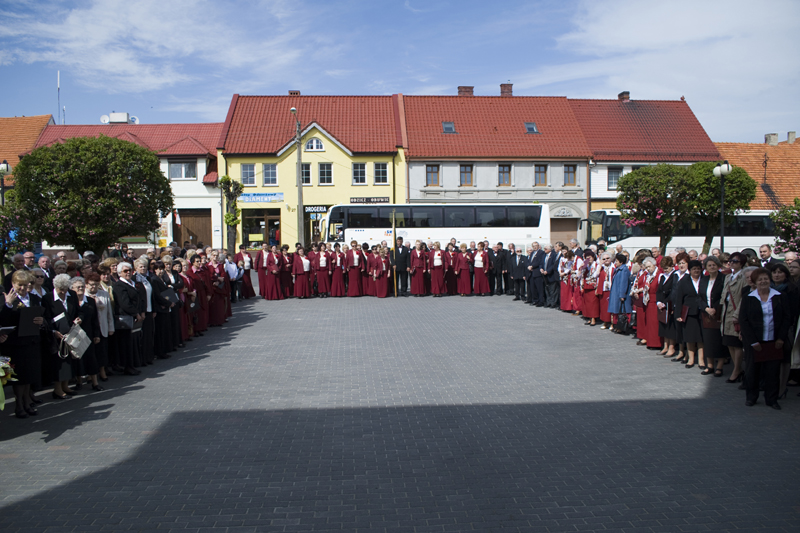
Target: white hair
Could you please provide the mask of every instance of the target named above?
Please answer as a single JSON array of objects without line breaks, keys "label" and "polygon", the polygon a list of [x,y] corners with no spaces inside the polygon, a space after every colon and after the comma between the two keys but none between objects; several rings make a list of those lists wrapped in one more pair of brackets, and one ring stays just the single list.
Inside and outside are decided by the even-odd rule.
[{"label": "white hair", "polygon": [[645,266],[650,265],[657,266],[656,261],[654,258],[650,257],[647,257],[643,259],[643,263]]},{"label": "white hair", "polygon": [[127,267],[128,268],[132,270],[134,268],[133,267],[130,263],[126,262],[122,262],[117,265],[116,270],[117,270],[117,274],[121,274],[123,269]]},{"label": "white hair", "polygon": [[65,274],[59,274],[53,278],[53,284],[55,289],[65,290],[69,290],[71,287],[71,279],[69,275]]}]

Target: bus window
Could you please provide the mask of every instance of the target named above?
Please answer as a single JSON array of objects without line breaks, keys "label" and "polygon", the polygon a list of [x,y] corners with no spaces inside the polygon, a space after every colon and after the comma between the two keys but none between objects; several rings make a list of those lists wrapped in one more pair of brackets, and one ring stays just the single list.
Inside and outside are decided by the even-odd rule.
[{"label": "bus window", "polygon": [[541,206],[508,206],[508,221],[510,227],[538,227],[540,222],[541,212]]},{"label": "bus window", "polygon": [[455,206],[451,207],[444,207],[444,227],[471,227],[475,225],[475,215],[473,207],[461,206]]},{"label": "bus window", "polygon": [[505,207],[493,206],[481,206],[476,208],[476,223],[472,226],[483,227],[507,227],[506,211]]},{"label": "bus window", "polygon": [[395,221],[396,227],[401,228],[409,227],[411,209],[407,207],[381,207],[379,210],[379,227],[386,228],[392,228],[392,213],[394,210],[395,216]]},{"label": "bus window", "polygon": [[368,229],[375,228],[377,223],[377,208],[371,207],[349,207],[348,211],[347,224],[347,229]]},{"label": "bus window", "polygon": [[412,207],[412,226],[418,228],[437,228],[443,226],[442,215],[442,207],[426,206],[427,207],[418,206]]}]

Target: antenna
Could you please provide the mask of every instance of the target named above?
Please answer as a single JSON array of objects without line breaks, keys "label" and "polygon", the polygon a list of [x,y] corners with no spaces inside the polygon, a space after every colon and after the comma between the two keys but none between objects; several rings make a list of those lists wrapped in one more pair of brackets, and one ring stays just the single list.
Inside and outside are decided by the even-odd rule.
[{"label": "antenna", "polygon": [[65,124],[66,116],[66,106],[63,106],[62,124]]},{"label": "antenna", "polygon": [[108,124],[110,121],[110,117],[107,115],[102,115],[100,118],[101,123],[104,124]]},{"label": "antenna", "polygon": [[60,93],[60,71],[61,70],[57,71],[57,84],[58,104],[58,108],[57,106],[58,111],[57,124],[61,119],[61,114]]},{"label": "antenna", "polygon": [[135,116],[130,116],[129,121],[132,124],[139,124],[139,118]]}]

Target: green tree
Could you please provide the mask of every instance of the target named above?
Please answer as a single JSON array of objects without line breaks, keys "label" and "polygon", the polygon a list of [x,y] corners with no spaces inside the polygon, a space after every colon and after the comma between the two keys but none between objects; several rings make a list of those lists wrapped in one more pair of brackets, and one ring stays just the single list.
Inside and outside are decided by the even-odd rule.
[{"label": "green tree", "polygon": [[[692,200],[696,221],[706,227],[706,234],[701,253],[708,254],[712,240],[720,231],[721,189],[721,180],[712,174],[717,163],[711,162],[699,162],[690,166],[687,173],[692,193]],[[739,210],[747,210],[750,204],[755,198],[757,184],[743,168],[733,166],[730,174],[725,177],[725,212],[726,224],[732,222],[734,213]]]},{"label": "green tree", "polygon": [[6,204],[0,207],[0,266],[0,282],[4,281],[6,259],[9,255],[33,249],[35,243],[30,232],[30,218],[24,209],[20,208],[19,204],[14,199],[14,192],[6,192]]},{"label": "green tree", "polygon": [[776,240],[774,251],[779,254],[783,254],[788,251],[800,252],[800,198],[795,198],[793,205],[785,205],[769,215],[775,224]]},{"label": "green tree", "polygon": [[617,209],[621,211],[621,221],[629,227],[640,227],[647,233],[651,233],[659,236],[659,245],[662,254],[678,228],[692,217],[691,192],[686,168],[667,164],[643,167],[622,176],[618,183]]},{"label": "green tree", "polygon": [[236,233],[236,229],[240,222],[241,211],[238,207],[238,199],[244,189],[241,183],[230,178],[229,176],[225,175],[218,180],[218,186],[223,192],[225,199],[226,213],[224,217],[227,229],[227,245],[228,253],[232,255],[235,253]]},{"label": "green tree", "polygon": [[45,240],[50,244],[73,247],[77,251],[91,250],[99,255],[124,236],[149,235],[159,227],[159,216],[166,216],[173,207],[173,197],[169,181],[160,170],[159,158],[155,153],[134,143],[104,136],[97,137],[79,137],[34,150],[23,158],[15,169],[15,191],[19,205],[29,216],[31,234],[38,240]]}]

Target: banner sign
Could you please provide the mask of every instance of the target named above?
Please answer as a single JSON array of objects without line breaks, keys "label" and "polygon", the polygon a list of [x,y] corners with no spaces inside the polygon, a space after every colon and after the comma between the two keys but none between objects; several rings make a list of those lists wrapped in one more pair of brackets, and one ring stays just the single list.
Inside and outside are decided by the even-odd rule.
[{"label": "banner sign", "polygon": [[390,197],[350,197],[350,203],[389,203]]},{"label": "banner sign", "polygon": [[328,207],[329,206],[319,205],[305,205],[304,208],[304,212],[307,213],[327,213]]},{"label": "banner sign", "polygon": [[238,198],[238,202],[249,203],[255,202],[264,203],[269,203],[284,202],[284,193],[280,193],[244,193]]}]

